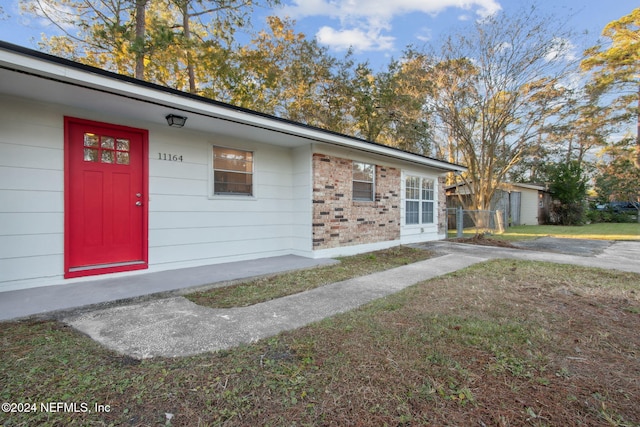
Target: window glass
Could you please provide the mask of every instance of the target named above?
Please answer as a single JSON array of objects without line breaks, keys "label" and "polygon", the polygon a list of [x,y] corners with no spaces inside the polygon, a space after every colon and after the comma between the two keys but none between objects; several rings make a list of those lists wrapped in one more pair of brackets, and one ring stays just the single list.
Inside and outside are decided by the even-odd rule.
[{"label": "window glass", "polygon": [[101,136],[91,133],[84,133],[84,161],[99,163],[112,164],[129,165],[130,159],[129,155],[130,149],[130,142],[128,139],[120,138],[117,139],[111,136]]},{"label": "window glass", "polygon": [[422,179],[422,199],[425,200],[433,200],[434,192],[433,184],[434,184],[432,180],[424,179]]},{"label": "window glass", "polygon": [[362,182],[358,182],[354,181],[353,184],[353,200],[372,200],[373,183]]},{"label": "window glass", "polygon": [[374,165],[361,162],[357,162],[353,161],[353,200],[368,201],[373,201],[374,197],[374,187],[375,167]]},{"label": "window glass", "polygon": [[427,201],[429,202],[422,202],[422,223],[433,223],[434,221],[433,202],[431,201]]},{"label": "window glass", "polygon": [[405,224],[430,224],[434,222],[434,180],[413,176],[407,176],[405,179]]},{"label": "window glass", "polygon": [[217,147],[213,147],[214,191],[214,195],[245,195],[249,196],[253,195],[253,152],[247,151]]},{"label": "window glass", "polygon": [[419,224],[419,202],[415,201],[406,201],[406,224]]},{"label": "window glass", "polygon": [[416,177],[407,177],[406,182],[406,199],[419,199],[420,185],[420,178]]},{"label": "window glass", "polygon": [[238,171],[251,173],[253,169],[253,153],[246,151],[215,147],[214,150],[214,169],[219,170]]}]

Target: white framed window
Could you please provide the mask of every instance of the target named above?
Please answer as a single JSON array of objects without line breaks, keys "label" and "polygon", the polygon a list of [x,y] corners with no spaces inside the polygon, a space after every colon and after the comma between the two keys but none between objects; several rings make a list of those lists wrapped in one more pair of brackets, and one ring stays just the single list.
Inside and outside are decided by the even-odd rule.
[{"label": "white framed window", "polygon": [[416,176],[406,176],[405,181],[405,224],[409,225],[416,224],[434,224],[435,192],[435,180]]},{"label": "white framed window", "polygon": [[254,159],[253,152],[243,150],[214,146],[213,149],[213,194],[216,196],[226,195],[237,196],[247,196],[252,197],[254,194],[253,182],[254,168]]},{"label": "white framed window", "polygon": [[375,165],[366,163],[353,161],[353,200],[358,201],[374,201],[375,176]]}]

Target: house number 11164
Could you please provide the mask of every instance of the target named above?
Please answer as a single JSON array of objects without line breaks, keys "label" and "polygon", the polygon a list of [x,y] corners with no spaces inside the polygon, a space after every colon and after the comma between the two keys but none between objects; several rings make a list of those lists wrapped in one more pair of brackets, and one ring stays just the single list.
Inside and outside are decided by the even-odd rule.
[{"label": "house number 11164", "polygon": [[183,160],[183,156],[181,155],[165,153],[158,153],[158,160],[171,161],[177,161],[182,162]]}]

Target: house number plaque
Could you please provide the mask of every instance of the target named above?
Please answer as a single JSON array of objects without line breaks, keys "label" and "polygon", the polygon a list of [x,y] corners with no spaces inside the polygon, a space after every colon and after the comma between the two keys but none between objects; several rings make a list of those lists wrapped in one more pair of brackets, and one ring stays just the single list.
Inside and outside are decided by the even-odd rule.
[{"label": "house number plaque", "polygon": [[182,162],[183,160],[183,156],[181,155],[166,153],[158,153],[158,160],[171,161],[175,161]]}]

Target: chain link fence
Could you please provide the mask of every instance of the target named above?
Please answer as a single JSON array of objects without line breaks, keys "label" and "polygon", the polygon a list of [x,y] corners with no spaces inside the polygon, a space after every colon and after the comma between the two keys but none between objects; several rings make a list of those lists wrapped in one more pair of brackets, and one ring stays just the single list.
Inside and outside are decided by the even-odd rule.
[{"label": "chain link fence", "polygon": [[464,233],[469,234],[480,234],[487,233],[494,234],[504,232],[504,220],[502,211],[498,210],[464,210],[461,208],[447,208],[447,225],[449,237],[451,231],[455,232],[454,237],[462,237]]}]

